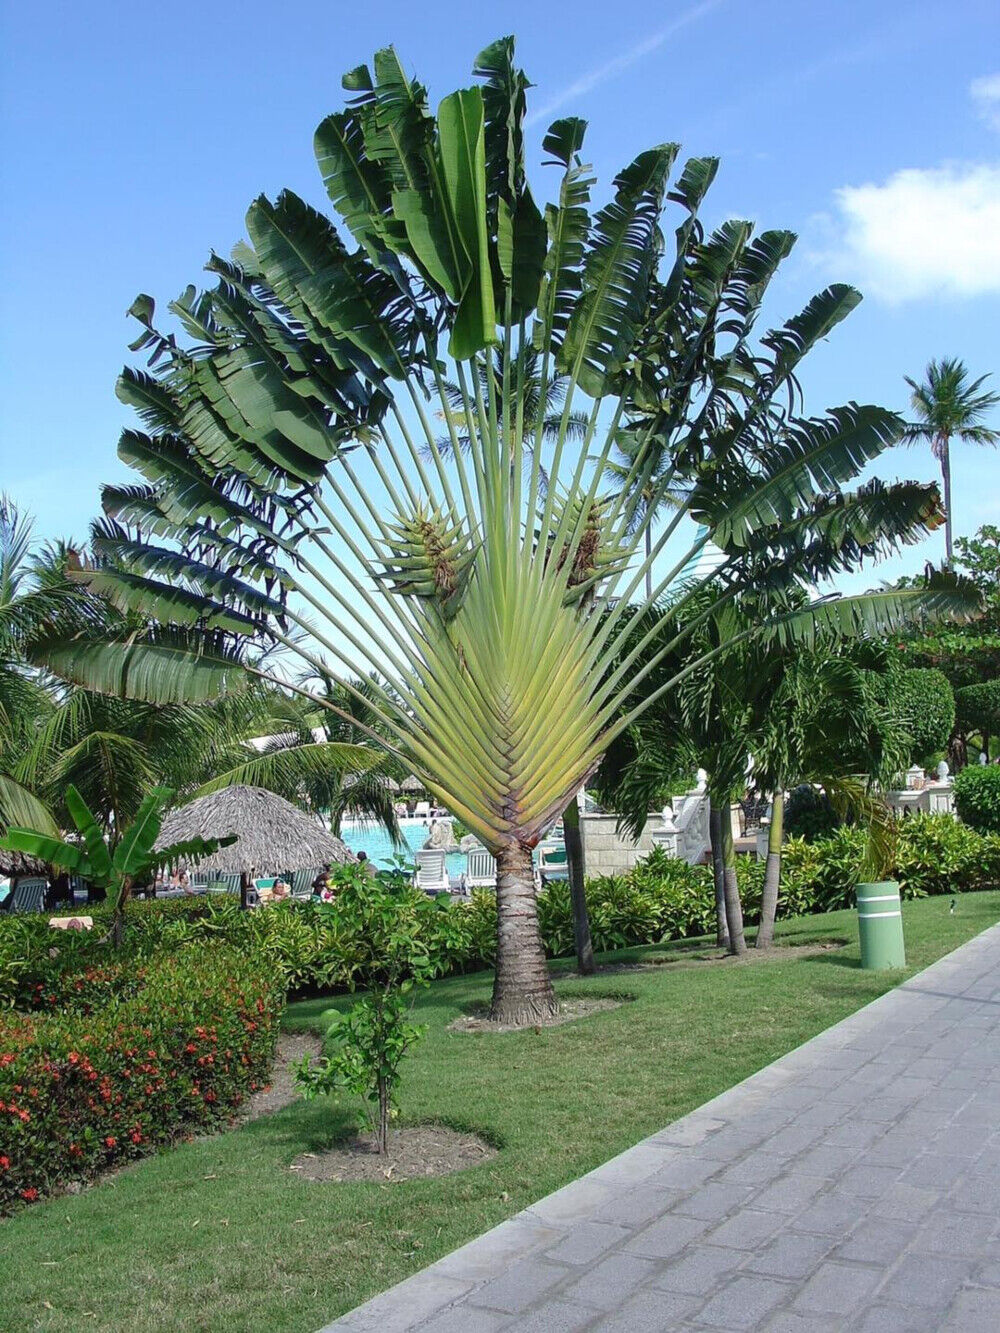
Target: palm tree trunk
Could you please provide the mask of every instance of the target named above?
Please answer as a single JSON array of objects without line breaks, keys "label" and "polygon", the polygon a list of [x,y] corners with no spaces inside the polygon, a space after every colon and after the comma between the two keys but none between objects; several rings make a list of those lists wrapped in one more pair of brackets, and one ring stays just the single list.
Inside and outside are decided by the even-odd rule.
[{"label": "palm tree trunk", "polygon": [[744,933],[742,907],[738,887],[735,850],[732,832],[732,820],[728,805],[722,811],[722,840],[724,863],[725,910],[729,940],[729,951],[735,955],[744,955],[747,949]]},{"label": "palm tree trunk", "polygon": [[580,975],[595,975],[596,967],[592,944],[585,890],[586,871],[577,798],[573,797],[563,813],[563,823],[573,921],[574,937],[578,969]]},{"label": "palm tree trunk", "polygon": [[783,836],[783,794],[780,790],[773,796],[771,821],[768,837],[768,846],[762,895],[760,920],[755,948],[762,949],[770,947],[773,942],[775,921],[780,882],[782,840]]},{"label": "palm tree trunk", "polygon": [[716,928],[717,947],[729,949],[729,937],[726,913],[725,896],[724,850],[722,832],[722,811],[716,804],[710,803],[709,832],[715,893]]},{"label": "palm tree trunk", "polygon": [[944,436],[941,441],[940,450],[940,458],[943,482],[943,494],[945,514],[946,565],[950,568],[953,562],[953,535],[950,454],[948,437]]},{"label": "palm tree trunk", "polygon": [[541,1021],[557,1014],[558,1005],[549,975],[538,923],[531,850],[518,843],[509,843],[500,848],[497,854],[497,957],[490,1016],[495,1022],[521,1026]]}]

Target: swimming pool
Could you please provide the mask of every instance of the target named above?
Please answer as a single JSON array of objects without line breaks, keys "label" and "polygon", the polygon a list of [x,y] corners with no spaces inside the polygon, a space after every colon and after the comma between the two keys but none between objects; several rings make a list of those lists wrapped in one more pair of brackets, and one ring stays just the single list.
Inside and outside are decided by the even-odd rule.
[{"label": "swimming pool", "polygon": [[[343,820],[339,836],[353,854],[363,850],[378,869],[383,869],[392,858],[400,853],[393,846],[387,833],[381,827],[359,821]],[[429,835],[429,820],[404,818],[400,822],[409,853],[421,849]],[[448,875],[456,880],[460,878],[465,868],[465,855],[461,853],[449,853],[446,859]],[[409,854],[404,850],[403,855]]]},{"label": "swimming pool", "polygon": [[[383,869],[398,851],[394,848],[388,835],[383,829],[369,823],[346,819],[342,821],[340,838],[354,854],[363,850],[378,869]],[[400,821],[409,854],[422,848],[429,834],[430,821],[420,818],[404,818]],[[465,870],[466,858],[464,853],[456,852],[446,855],[446,867],[450,878],[457,883]],[[561,844],[561,838],[556,838],[556,842]]]}]

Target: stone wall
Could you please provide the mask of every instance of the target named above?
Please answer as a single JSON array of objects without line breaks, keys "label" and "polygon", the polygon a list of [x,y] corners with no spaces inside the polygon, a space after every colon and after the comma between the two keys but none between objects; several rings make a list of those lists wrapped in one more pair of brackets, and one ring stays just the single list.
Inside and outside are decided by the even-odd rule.
[{"label": "stone wall", "polygon": [[587,813],[581,816],[581,831],[587,876],[619,874],[625,873],[640,859],[649,854],[654,845],[653,831],[662,826],[662,820],[658,814],[651,813],[642,834],[637,841],[619,835],[616,830],[617,816],[610,814]]}]

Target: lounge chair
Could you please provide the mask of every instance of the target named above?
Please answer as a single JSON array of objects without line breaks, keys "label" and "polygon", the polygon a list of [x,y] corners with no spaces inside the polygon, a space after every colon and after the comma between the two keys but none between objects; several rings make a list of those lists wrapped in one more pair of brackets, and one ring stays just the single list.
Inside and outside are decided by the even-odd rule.
[{"label": "lounge chair", "polygon": [[207,885],[208,893],[226,893],[239,894],[241,885],[241,876],[237,873],[223,873],[219,872],[209,879]]},{"label": "lounge chair", "polygon": [[431,894],[450,891],[450,882],[446,866],[446,852],[438,849],[423,849],[415,852],[414,857],[416,863],[415,886]]},{"label": "lounge chair", "polygon": [[39,878],[25,878],[19,880],[13,890],[12,896],[7,910],[13,913],[33,912],[43,910],[45,895],[47,888],[47,880]]},{"label": "lounge chair", "polygon": [[462,889],[466,894],[475,888],[487,888],[495,890],[496,884],[497,868],[495,859],[484,847],[475,847],[467,853],[465,870],[462,877]]},{"label": "lounge chair", "polygon": [[291,897],[301,901],[308,901],[312,893],[312,884],[320,873],[320,868],[305,868],[294,872],[290,878],[291,892]]},{"label": "lounge chair", "polygon": [[567,880],[569,875],[567,857],[565,846],[551,842],[540,843],[538,849],[538,872],[543,884],[557,880]]}]

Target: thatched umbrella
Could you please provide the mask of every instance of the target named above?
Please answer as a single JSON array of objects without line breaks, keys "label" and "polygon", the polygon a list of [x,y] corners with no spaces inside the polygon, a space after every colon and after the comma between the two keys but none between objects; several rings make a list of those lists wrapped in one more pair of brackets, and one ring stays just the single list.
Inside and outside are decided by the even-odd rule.
[{"label": "thatched umbrella", "polygon": [[0,848],[0,874],[13,878],[30,877],[48,877],[49,869],[46,863],[22,853]]},{"label": "thatched umbrella", "polygon": [[326,830],[322,823],[280,796],[263,788],[236,785],[207,794],[171,811],[165,818],[156,848],[198,836],[211,839],[235,835],[237,840],[198,862],[201,869],[240,874],[244,904],[250,878],[263,871],[288,872],[355,860],[345,844]]},{"label": "thatched umbrella", "polygon": [[405,778],[399,786],[399,790],[403,793],[421,793],[427,790],[424,783],[414,775],[412,774]]}]

